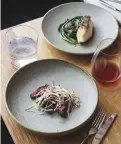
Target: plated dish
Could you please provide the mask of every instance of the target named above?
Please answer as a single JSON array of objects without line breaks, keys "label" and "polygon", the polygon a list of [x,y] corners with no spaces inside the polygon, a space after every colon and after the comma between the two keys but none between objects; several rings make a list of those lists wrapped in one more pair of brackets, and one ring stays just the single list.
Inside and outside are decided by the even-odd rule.
[{"label": "plated dish", "polygon": [[[73,54],[91,54],[95,52],[97,46],[103,39],[112,37],[115,40],[117,37],[119,29],[118,26],[117,22],[113,16],[108,12],[102,8],[99,7],[94,5],[78,2],[74,2],[70,3],[67,3],[56,7],[47,12],[44,17],[42,23],[42,30],[45,40],[50,44],[56,48],[62,51]],[[103,48],[105,48],[109,46],[112,43],[110,43]]]},{"label": "plated dish", "polygon": [[[6,105],[8,110],[11,115],[19,124],[28,129],[45,135],[54,136],[66,134],[75,130],[83,125],[93,114],[96,108],[98,101],[98,91],[95,83],[92,77],[84,70],[70,63],[64,61],[52,59],[37,61],[27,65],[16,72],[11,79],[8,84],[6,91]],[[55,88],[54,93],[57,89],[58,92],[55,95],[55,99],[51,101],[50,100],[51,104],[58,100],[57,94],[61,93],[61,98],[68,97],[63,101],[68,103],[63,105],[68,107],[69,111],[66,110],[66,118],[63,118],[59,113],[63,114],[57,111],[52,114],[46,113],[47,108],[48,104],[46,102],[46,105],[38,110],[38,106],[35,112],[29,112],[25,110],[31,106],[36,105],[35,101],[37,100],[42,104],[40,99],[43,95],[42,90],[42,86],[46,92],[48,91],[49,101],[51,97],[53,99],[53,96],[50,96],[51,89]],[[77,105],[72,109],[67,106],[68,104],[72,106],[73,103]],[[60,104],[60,102],[57,102],[52,109],[59,108],[56,104]],[[46,95],[46,99],[44,96],[44,101],[48,102],[47,97],[47,92]],[[40,109],[44,112],[44,114],[40,114]],[[72,97],[66,95],[70,95],[70,91]],[[51,84],[54,80],[54,85]],[[77,99],[77,102],[72,101]],[[39,87],[38,91],[35,90]],[[68,100],[69,97],[72,100]],[[68,112],[71,110],[72,110],[69,114]],[[64,92],[62,95],[62,90]],[[29,97],[31,93],[31,98]],[[40,95],[37,93],[40,92]],[[48,90],[49,87],[49,92]]]}]

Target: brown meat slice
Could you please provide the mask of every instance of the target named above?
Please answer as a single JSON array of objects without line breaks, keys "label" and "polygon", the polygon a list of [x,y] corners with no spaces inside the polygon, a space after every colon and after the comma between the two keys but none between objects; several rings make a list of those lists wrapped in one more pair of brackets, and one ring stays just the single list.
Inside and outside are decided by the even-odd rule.
[{"label": "brown meat slice", "polygon": [[30,96],[33,100],[34,99],[41,96],[41,95],[36,96],[37,94],[38,93],[42,90],[46,89],[49,85],[45,84],[47,85],[44,85],[40,87],[31,93]]}]

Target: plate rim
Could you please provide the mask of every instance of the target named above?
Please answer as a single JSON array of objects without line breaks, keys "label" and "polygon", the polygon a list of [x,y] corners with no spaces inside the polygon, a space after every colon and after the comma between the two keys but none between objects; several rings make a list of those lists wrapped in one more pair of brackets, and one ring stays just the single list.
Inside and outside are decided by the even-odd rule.
[{"label": "plate rim", "polygon": [[[19,125],[28,130],[34,132],[39,133],[43,135],[50,136],[55,136],[64,135],[74,131],[78,129],[86,123],[87,123],[90,118],[92,117],[96,110],[99,102],[99,90],[96,83],[94,78],[92,77],[90,73],[85,70],[84,68],[77,65],[71,62],[65,60],[57,59],[51,58],[53,59],[44,59],[36,61],[35,61],[24,66],[15,72],[13,74],[10,78],[7,84],[5,91],[5,106],[9,114]],[[87,119],[87,120],[75,127],[67,130],[65,130],[61,132],[57,131],[58,132],[44,132],[37,130],[35,130],[27,126],[26,126],[19,121],[9,108],[8,104],[7,103],[7,90],[11,81],[17,73],[26,67],[35,63],[37,63],[43,61],[48,61],[48,60],[64,62],[64,63],[71,64],[73,66],[78,68],[82,71],[90,78],[94,85],[96,89],[97,93],[97,101],[95,107],[93,111]]]},{"label": "plate rim", "polygon": [[[45,18],[50,12],[59,7],[66,5],[74,4],[78,3],[86,5],[91,5],[95,7],[99,7],[97,8],[102,9],[105,11],[111,16],[112,16],[115,21],[117,25],[117,34],[115,38],[112,38],[114,41],[113,40],[109,46],[113,44],[113,42],[117,39],[119,31],[119,26],[117,20],[115,18],[110,12],[103,8],[95,5],[93,4],[86,3],[82,2],[68,2],[70,3],[65,3],[54,7],[52,8],[44,14],[41,24],[41,28],[42,34],[43,36],[46,41],[47,42],[57,50],[62,51],[60,52],[64,52],[68,54],[81,55],[89,55],[94,54],[94,52],[80,53],[75,53],[63,50],[58,47],[54,44],[51,43],[46,37],[43,31],[43,23]],[[108,46],[105,48],[104,48],[105,50]],[[101,42],[103,40],[102,38]]]}]

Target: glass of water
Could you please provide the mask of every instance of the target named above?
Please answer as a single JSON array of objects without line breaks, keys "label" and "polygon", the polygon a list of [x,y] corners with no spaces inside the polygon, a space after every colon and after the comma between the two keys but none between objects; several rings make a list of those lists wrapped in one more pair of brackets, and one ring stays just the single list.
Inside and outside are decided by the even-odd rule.
[{"label": "glass of water", "polygon": [[14,67],[18,69],[29,63],[37,60],[37,50],[38,38],[39,36],[36,30],[33,28],[29,26],[23,25],[19,25],[14,27],[13,27],[8,30],[5,35],[5,39],[8,45],[9,50],[9,54],[11,58],[11,63]]}]

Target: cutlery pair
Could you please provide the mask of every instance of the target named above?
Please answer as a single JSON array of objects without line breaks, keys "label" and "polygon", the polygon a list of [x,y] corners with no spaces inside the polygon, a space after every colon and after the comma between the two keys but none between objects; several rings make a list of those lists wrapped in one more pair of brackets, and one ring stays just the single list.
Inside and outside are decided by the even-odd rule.
[{"label": "cutlery pair", "polygon": [[[98,0],[98,3],[99,1],[102,5],[106,6],[111,9],[117,11],[121,13],[121,10],[117,8],[106,2],[106,0]],[[114,2],[121,4],[121,1],[115,0],[111,1]]]},{"label": "cutlery pair", "polygon": [[[83,140],[81,144],[85,144],[90,136],[94,135],[95,134],[96,134],[92,142],[92,144],[100,144],[100,143],[104,137],[111,125],[113,123],[117,116],[117,114],[114,114],[109,117],[105,122],[103,121],[105,120],[106,114],[103,110],[100,110],[98,113],[91,126],[91,129],[90,129],[88,134],[86,138]],[[102,123],[104,122],[104,124]]]}]

